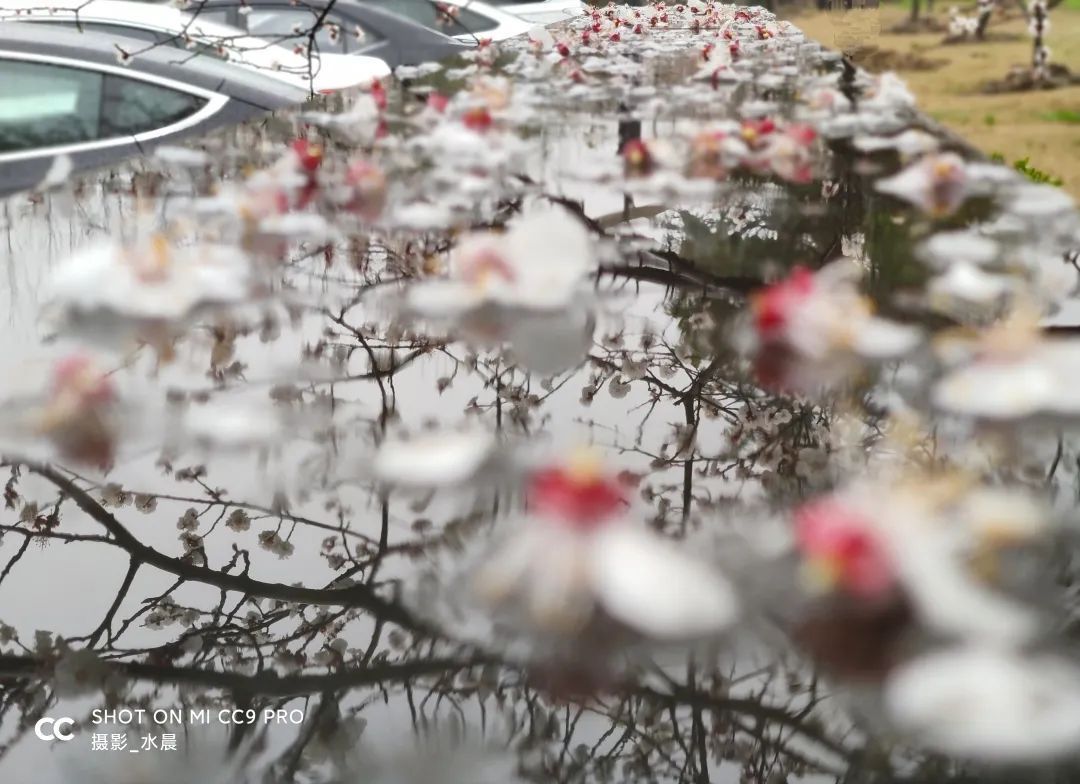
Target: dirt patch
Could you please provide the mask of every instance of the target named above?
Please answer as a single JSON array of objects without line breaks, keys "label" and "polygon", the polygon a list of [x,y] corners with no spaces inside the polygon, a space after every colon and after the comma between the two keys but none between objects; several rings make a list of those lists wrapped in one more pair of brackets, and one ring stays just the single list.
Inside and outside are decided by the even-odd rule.
[{"label": "dirt patch", "polygon": [[1050,64],[1048,77],[1039,81],[1035,79],[1031,68],[1027,66],[1014,66],[1008,73],[1004,79],[988,82],[983,86],[982,91],[989,94],[1032,91],[1037,90],[1050,90],[1080,84],[1080,75],[1072,73],[1066,66],[1055,64]]},{"label": "dirt patch", "polygon": [[927,58],[915,52],[884,49],[874,46],[864,46],[852,50],[847,53],[854,61],[858,65],[873,73],[880,73],[888,71],[928,71],[937,69],[947,64],[948,60]]},{"label": "dirt patch", "polygon": [[988,31],[981,40],[970,36],[961,36],[953,37],[947,36],[942,40],[942,44],[950,45],[969,44],[1002,43],[1009,43],[1029,40],[1029,36],[1008,32]]},{"label": "dirt patch", "polygon": [[888,28],[886,32],[893,34],[909,34],[942,33],[947,32],[948,28],[946,24],[930,16],[926,16],[913,20],[907,18]]}]

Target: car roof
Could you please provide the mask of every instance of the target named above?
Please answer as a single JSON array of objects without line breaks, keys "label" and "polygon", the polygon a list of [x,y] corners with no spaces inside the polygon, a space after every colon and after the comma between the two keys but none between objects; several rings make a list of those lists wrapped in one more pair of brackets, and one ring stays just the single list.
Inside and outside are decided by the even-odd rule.
[{"label": "car roof", "polygon": [[[0,0],[0,15],[6,16],[0,23],[33,17],[33,23],[60,23],[77,24],[80,20],[88,24],[107,24],[124,27],[163,31],[171,35],[183,35],[210,45],[228,41],[226,49],[240,53],[238,58],[228,58],[236,64],[256,70],[273,71],[274,81],[285,81],[300,87],[311,87],[308,71],[309,60],[292,49],[254,36],[243,30],[208,19],[195,19],[171,5],[164,6],[128,0],[55,0],[44,6],[39,0]],[[319,74],[335,55],[320,58]],[[142,56],[146,43],[142,43],[134,49]]]},{"label": "car roof", "polygon": [[[122,69],[171,79],[223,94],[231,98],[268,110],[282,108],[302,102],[309,96],[307,92],[275,78],[210,57],[171,47],[158,46],[141,53]],[[103,66],[118,67],[116,44],[122,44],[127,40],[111,33],[106,34],[41,24],[7,21],[0,24],[0,55],[7,52],[88,62]],[[138,41],[130,38],[134,48]]]},{"label": "car roof", "polygon": [[[411,0],[411,2],[422,2],[434,6],[451,6],[460,11],[466,11],[485,17],[501,28],[508,28],[522,32],[526,31],[533,26],[530,22],[500,7],[493,6],[480,0]],[[355,0],[362,3],[376,6],[393,12],[399,0]],[[478,37],[484,37],[482,31]]]},{"label": "car roof", "polygon": [[160,5],[128,0],[48,0],[44,3],[39,0],[0,0],[0,14],[17,13],[22,12],[40,19],[58,16],[58,12],[64,12],[61,18],[82,18],[114,21],[118,24],[137,27],[143,25],[152,28],[187,33],[194,38],[229,40],[235,48],[266,49],[279,50],[282,57],[297,57],[291,50],[271,42],[265,41],[237,28],[207,19],[198,19],[192,24],[192,17],[171,4]]},{"label": "car roof", "polygon": [[[189,15],[196,16],[200,8],[225,8],[249,6],[266,6],[300,8],[323,9],[332,4],[335,10],[341,11],[343,16],[357,19],[376,30],[394,30],[396,34],[405,35],[410,34],[455,45],[464,46],[461,42],[436,30],[431,29],[405,16],[395,12],[392,7],[385,7],[355,0],[299,0],[295,2],[288,0],[191,0],[183,10]],[[167,4],[172,0],[162,0]]]}]

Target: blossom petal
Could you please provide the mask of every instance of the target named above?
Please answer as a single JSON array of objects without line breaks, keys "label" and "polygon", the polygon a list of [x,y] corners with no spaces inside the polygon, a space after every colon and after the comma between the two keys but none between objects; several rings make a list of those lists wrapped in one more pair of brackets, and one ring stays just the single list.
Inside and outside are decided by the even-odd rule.
[{"label": "blossom petal", "polygon": [[896,723],[938,750],[997,762],[1039,760],[1073,751],[1080,742],[1080,673],[1060,659],[1044,656],[1032,657],[993,648],[972,647],[947,650],[918,658],[892,675],[885,688],[887,710]]},{"label": "blossom petal", "polygon": [[475,476],[490,457],[496,445],[493,437],[482,430],[471,431],[443,431],[420,435],[410,439],[387,439],[380,447],[373,461],[374,474],[381,480],[394,483],[418,485],[451,485],[466,481]]},{"label": "blossom petal", "polygon": [[1035,362],[1013,363],[987,363],[974,364],[951,372],[934,386],[931,395],[933,404],[943,410],[991,419],[1010,419],[1032,415],[1046,409],[1060,391],[1052,369]]},{"label": "blossom petal", "polygon": [[612,617],[643,634],[660,639],[690,639],[718,633],[732,625],[739,614],[739,604],[732,585],[716,571],[662,539],[630,525],[615,524],[597,533],[594,542],[591,563],[591,580],[602,607]]}]

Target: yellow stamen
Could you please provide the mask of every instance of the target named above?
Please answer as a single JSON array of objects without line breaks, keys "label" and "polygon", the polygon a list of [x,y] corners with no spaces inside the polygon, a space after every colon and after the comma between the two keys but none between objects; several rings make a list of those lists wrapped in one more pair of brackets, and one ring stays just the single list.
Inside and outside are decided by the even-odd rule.
[{"label": "yellow stamen", "polygon": [[827,556],[814,556],[803,562],[801,569],[801,575],[803,583],[810,592],[818,594],[825,594],[830,593],[838,586],[842,573],[842,564],[838,558]]},{"label": "yellow stamen", "polygon": [[599,452],[595,448],[587,447],[575,449],[566,461],[566,467],[568,476],[577,482],[585,484],[597,479],[603,474],[603,461]]}]

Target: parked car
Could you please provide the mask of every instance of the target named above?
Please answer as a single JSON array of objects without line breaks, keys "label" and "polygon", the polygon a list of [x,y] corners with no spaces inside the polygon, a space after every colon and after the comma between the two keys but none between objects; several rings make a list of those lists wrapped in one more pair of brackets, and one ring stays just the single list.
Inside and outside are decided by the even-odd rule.
[{"label": "parked car", "polygon": [[581,0],[485,0],[489,4],[499,8],[536,24],[546,25],[564,21],[585,12],[585,3]]},{"label": "parked car", "polygon": [[477,0],[360,0],[369,5],[379,7],[408,18],[427,27],[466,42],[474,43],[481,39],[500,41],[526,33],[533,27],[532,23],[488,3]]},{"label": "parked car", "polygon": [[297,43],[306,44],[309,30],[321,22],[314,39],[320,54],[327,53],[371,56],[383,60],[391,67],[441,60],[470,49],[467,44],[424,26],[405,16],[355,0],[306,0],[301,4],[280,0],[247,0],[242,9],[238,0],[193,0],[183,8],[190,16],[243,29],[252,35],[291,46]]},{"label": "parked car", "polygon": [[49,0],[46,4],[36,0],[4,0],[0,5],[0,23],[16,22],[67,26],[81,30],[108,33],[137,41],[128,48],[113,49],[121,61],[126,63],[128,55],[139,56],[146,50],[162,45],[213,54],[241,66],[262,71],[288,83],[308,88],[310,92],[331,92],[363,84],[390,74],[390,68],[380,59],[369,57],[348,57],[338,54],[306,55],[266,40],[251,36],[242,30],[208,20],[192,19],[175,8],[121,0]]},{"label": "parked car", "polygon": [[183,55],[163,46],[150,50],[123,67],[116,62],[116,45],[138,46],[139,41],[93,32],[82,33],[49,25],[0,24],[0,140],[0,196],[38,185],[59,159],[66,170],[64,155],[72,171],[96,167],[147,152],[161,144],[203,134],[219,126],[237,123],[259,114],[302,102],[309,96],[306,90],[253,70],[241,69],[213,57]]}]

